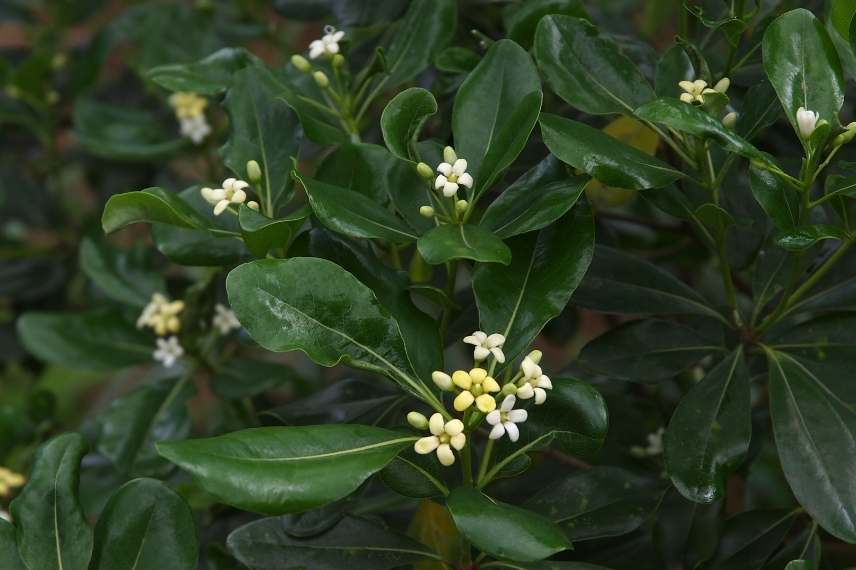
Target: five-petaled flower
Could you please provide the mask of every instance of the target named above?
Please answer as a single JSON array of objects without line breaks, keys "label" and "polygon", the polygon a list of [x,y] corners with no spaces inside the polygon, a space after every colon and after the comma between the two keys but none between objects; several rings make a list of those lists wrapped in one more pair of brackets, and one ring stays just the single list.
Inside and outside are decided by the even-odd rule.
[{"label": "five-petaled flower", "polygon": [[799,107],[796,114],[796,120],[800,133],[803,138],[808,138],[813,134],[818,124],[820,118],[819,113],[810,110],[804,107]]},{"label": "five-petaled flower", "polygon": [[493,427],[489,435],[489,439],[498,439],[507,433],[509,438],[512,442],[516,442],[519,438],[519,430],[516,424],[525,422],[528,417],[528,412],[524,409],[514,409],[516,399],[514,395],[507,395],[503,401],[499,409],[491,412],[486,416],[486,421]]},{"label": "five-petaled flower", "polygon": [[179,315],[184,309],[184,302],[180,300],[175,301],[171,301],[164,295],[160,293],[154,293],[150,301],[139,316],[136,324],[138,328],[149,327],[153,329],[157,335],[162,336],[168,333],[175,333],[179,331],[181,327],[181,323]]},{"label": "five-petaled flower", "polygon": [[700,104],[704,102],[703,94],[716,93],[720,93],[725,94],[730,85],[730,80],[726,77],[717,82],[713,88],[709,88],[707,82],[701,79],[693,81],[684,80],[679,82],[678,84],[684,92],[680,96],[680,100],[686,103],[698,103]]},{"label": "five-petaled flower", "polygon": [[526,356],[521,363],[521,369],[523,376],[518,383],[518,387],[516,391],[516,397],[523,399],[528,399],[535,398],[535,404],[539,405],[544,403],[547,395],[545,390],[552,389],[552,383],[548,376],[544,375],[540,366],[529,356]]},{"label": "five-petaled flower", "polygon": [[180,345],[177,336],[171,336],[165,339],[163,338],[157,338],[157,348],[153,353],[153,358],[168,368],[173,366],[184,353],[184,348]]},{"label": "five-petaled flower", "polygon": [[452,449],[462,450],[466,443],[466,436],[464,432],[464,423],[458,419],[454,419],[444,422],[443,416],[439,413],[434,413],[428,423],[429,430],[432,435],[420,439],[414,444],[414,448],[417,453],[424,455],[436,450],[437,458],[443,466],[450,466],[456,461]]},{"label": "five-petaled flower", "polygon": [[447,146],[444,150],[444,158],[445,162],[441,163],[436,170],[441,173],[436,177],[434,186],[436,190],[441,190],[444,196],[448,198],[454,196],[457,192],[460,186],[464,186],[468,188],[472,188],[474,181],[472,177],[467,171],[467,161],[462,158],[458,158],[453,148]]},{"label": "five-petaled flower", "polygon": [[325,34],[322,38],[311,42],[309,46],[309,58],[314,59],[323,56],[331,57],[340,52],[339,42],[344,38],[345,34],[343,31],[337,31],[335,27],[327,25],[324,29]]},{"label": "five-petaled flower", "polygon": [[455,371],[452,375],[452,382],[462,390],[455,399],[453,405],[456,411],[461,412],[465,411],[475,403],[477,408],[484,413],[488,413],[496,409],[496,400],[490,393],[499,392],[501,388],[495,379],[488,375],[487,371],[481,368],[474,368],[468,372],[461,370]]},{"label": "five-petaled flower", "polygon": [[[232,204],[238,205],[246,201],[247,195],[244,189],[250,185],[245,181],[234,178],[228,178],[222,182],[223,187],[218,189],[213,189],[205,187],[200,190],[202,197],[210,204],[214,206],[213,214],[218,216]],[[251,201],[246,205],[256,210],[258,207],[256,202]]]},{"label": "five-petaled flower", "polygon": [[219,330],[220,334],[225,336],[233,330],[241,329],[241,325],[234,311],[219,303],[215,304],[215,314],[212,320],[212,325]]},{"label": "five-petaled flower", "polygon": [[496,333],[488,335],[482,331],[475,331],[471,335],[464,338],[463,342],[469,344],[474,345],[474,358],[477,362],[482,361],[492,354],[497,362],[501,364],[505,362],[505,357],[502,348],[506,339],[502,334]]}]

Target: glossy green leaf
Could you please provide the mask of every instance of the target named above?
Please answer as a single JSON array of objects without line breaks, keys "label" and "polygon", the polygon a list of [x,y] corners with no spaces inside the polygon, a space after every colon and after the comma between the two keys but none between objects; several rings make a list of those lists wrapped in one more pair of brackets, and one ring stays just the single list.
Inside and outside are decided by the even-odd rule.
[{"label": "glossy green leaf", "polygon": [[340,362],[384,374],[413,389],[408,372],[411,368],[398,324],[380,304],[373,292],[345,270],[330,261],[312,258],[293,258],[286,260],[259,260],[239,266],[228,275],[226,284],[231,306],[247,331],[264,348],[277,352],[300,350],[321,366],[334,366]]},{"label": "glossy green leaf", "polygon": [[211,379],[211,388],[214,393],[224,398],[238,400],[252,397],[281,386],[293,389],[305,381],[290,367],[279,363],[236,357],[232,357],[221,367]]},{"label": "glossy green leaf", "polygon": [[371,424],[380,415],[394,407],[401,394],[391,384],[379,384],[369,377],[341,379],[332,384],[305,397],[263,412],[266,417],[270,417],[285,425],[312,425],[324,423],[354,423]]},{"label": "glossy green leaf", "polygon": [[294,236],[304,224],[310,213],[309,209],[305,207],[299,209],[280,218],[272,219],[246,206],[242,206],[239,211],[238,219],[244,241],[248,249],[258,258],[264,258],[269,251],[278,249],[285,251]]},{"label": "glossy green leaf", "polygon": [[234,77],[234,84],[229,90],[224,102],[230,121],[230,138],[219,150],[224,162],[239,179],[247,179],[246,165],[249,160],[256,160],[261,168],[262,180],[259,184],[260,190],[259,202],[263,213],[274,217],[291,197],[293,182],[291,177],[292,161],[298,159],[301,136],[297,116],[283,98],[281,84],[271,71],[259,66],[251,66],[238,71]]},{"label": "glossy green leaf", "polygon": [[775,91],[769,82],[765,80],[751,87],[744,98],[743,105],[736,124],[734,128],[740,136],[747,140],[753,139],[757,134],[775,123],[780,118],[782,110]]},{"label": "glossy green leaf", "polygon": [[80,245],[79,263],[82,271],[110,298],[122,303],[141,308],[148,304],[153,293],[166,291],[166,286],[163,277],[154,271],[146,270],[138,261],[139,257],[113,249],[105,243],[96,241],[90,238],[84,238]]},{"label": "glossy green leaf", "polygon": [[850,198],[856,197],[856,177],[850,176],[832,175],[826,178],[824,197],[837,196],[844,196]]},{"label": "glossy green leaf", "polygon": [[590,179],[586,176],[578,176],[567,178],[561,171],[562,167],[552,156],[538,164],[508,187],[486,210],[480,223],[503,239],[545,228],[565,215],[576,203]]},{"label": "glossy green leaf", "polygon": [[417,235],[400,219],[382,205],[363,195],[352,191],[303,176],[297,176],[305,190],[315,215],[326,227],[343,234],[354,237],[382,239],[400,243],[406,243],[417,239]]},{"label": "glossy green leaf", "polygon": [[425,121],[438,110],[436,99],[430,92],[422,88],[414,87],[401,92],[392,99],[383,110],[380,122],[384,141],[388,149],[397,157],[408,160],[415,160],[410,146],[416,142],[421,128]]},{"label": "glossy green leaf", "polygon": [[636,66],[619,48],[614,42],[599,35],[597,28],[584,19],[552,14],[541,19],[535,35],[534,53],[546,81],[559,96],[573,106],[589,114],[608,114],[615,113],[632,114],[633,110],[656,97],[654,91]]},{"label": "glossy green leaf", "polygon": [[654,523],[653,538],[663,564],[677,567],[694,568],[698,562],[710,558],[718,546],[720,529],[722,525],[720,518],[722,507],[722,501],[706,504],[701,504],[687,500],[675,490],[668,490],[658,508],[657,518]]},{"label": "glossy green leaf", "polygon": [[733,570],[741,568],[759,568],[781,544],[794,522],[795,513],[778,510],[753,510],[737,514],[726,521],[717,550],[711,559],[697,566],[701,570]]},{"label": "glossy green leaf", "polygon": [[432,455],[421,455],[412,450],[406,450],[391,461],[381,473],[382,481],[395,492],[407,497],[422,498],[441,497],[446,490],[444,480],[446,479],[445,468]]},{"label": "glossy green leaf", "polygon": [[800,197],[796,191],[785,183],[782,179],[767,170],[751,166],[749,172],[750,188],[754,197],[777,227],[783,231],[793,230],[799,222],[799,203]]},{"label": "glossy green leaf", "polygon": [[742,462],[748,450],[751,433],[751,409],[748,373],[742,350],[738,349],[728,356],[713,369],[681,399],[671,418],[665,437],[665,458],[667,470],[676,488],[688,499],[704,503],[709,503],[723,496],[727,478]]},{"label": "glossy green leaf", "polygon": [[691,60],[682,46],[676,44],[669,48],[657,61],[655,83],[656,95],[660,97],[678,97],[682,91],[679,85],[679,81],[692,81],[696,79],[695,71]]},{"label": "glossy green leaf", "polygon": [[847,238],[847,234],[840,228],[831,225],[819,224],[821,225],[804,226],[800,226],[782,233],[776,239],[776,243],[781,247],[790,251],[801,251],[809,248],[821,241],[831,239],[842,240]]},{"label": "glossy green leaf", "polygon": [[156,442],[189,437],[191,430],[191,419],[187,409],[187,402],[193,394],[193,389],[187,383],[172,379],[141,387],[113,401],[108,409],[98,415],[96,422],[98,432],[96,450],[111,461],[118,471],[128,476],[165,476],[169,474],[171,466],[158,456],[155,447]]},{"label": "glossy green leaf", "polygon": [[14,527],[11,523],[4,519],[0,518],[0,566],[6,570],[27,570],[18,552],[16,542],[16,532]]},{"label": "glossy green leaf", "polygon": [[95,529],[95,545],[90,570],[162,570],[166,568],[178,570],[193,570],[197,568],[197,543],[195,523],[191,509],[180,496],[159,481],[151,479],[135,479],[125,484],[111,497],[99,519]]},{"label": "glossy green leaf", "polygon": [[477,195],[487,191],[498,178],[502,171],[512,163],[523,148],[537,120],[540,110],[542,97],[538,72],[528,53],[517,44],[509,40],[500,40],[492,45],[477,67],[471,72],[458,91],[455,100],[452,117],[452,129],[455,149],[459,157],[467,160],[469,173],[474,177],[474,190]]},{"label": "glossy green leaf", "polygon": [[508,37],[528,49],[532,47],[537,26],[543,17],[553,14],[557,14],[582,18],[589,18],[580,0],[530,0],[517,4],[509,4],[503,10],[502,15]]},{"label": "glossy green leaf", "polygon": [[148,70],[145,74],[146,78],[168,90],[177,92],[182,91],[195,93],[201,95],[216,95],[222,93],[232,85],[233,81],[237,81],[236,73],[249,65],[262,65],[257,57],[243,48],[223,48],[196,62],[161,65]]},{"label": "glossy green leaf", "polygon": [[470,259],[485,263],[500,263],[507,266],[511,261],[511,249],[489,230],[481,226],[469,224],[443,224],[430,230],[420,237],[417,243],[418,250],[426,262],[432,265],[438,265],[456,259]]},{"label": "glossy green leaf", "polygon": [[300,568],[311,568],[315,570],[338,570],[349,567],[362,570],[389,570],[409,566],[421,560],[439,559],[439,556],[417,541],[363,519],[347,515],[331,529],[319,535],[302,538],[289,534],[279,518],[268,518],[253,522],[239,528],[231,533],[227,542],[230,552],[250,570],[269,570],[275,568],[286,570],[296,570]]},{"label": "glossy green leaf", "polygon": [[656,481],[616,467],[606,466],[596,466],[591,469],[563,478],[557,483],[543,488],[524,503],[524,507],[539,513],[552,520],[562,528],[568,538],[576,542],[601,538],[620,536],[636,530],[648,519],[657,505],[662,494],[661,484]]},{"label": "glossy green leaf", "polygon": [[157,447],[160,454],[193,475],[205,489],[225,503],[241,509],[266,514],[280,514],[305,511],[345,497],[354,491],[373,474],[383,468],[403,449],[414,442],[417,438],[381,428],[356,425],[320,425],[301,427],[273,427],[249,429],[211,438],[160,443]]},{"label": "glossy green leaf", "polygon": [[776,442],[785,475],[796,497],[809,513],[826,530],[842,540],[852,543],[856,541],[856,494],[849,475],[856,467],[856,413],[851,406],[842,401],[806,366],[789,354],[767,348],[766,352],[770,371],[769,385],[771,414]]},{"label": "glossy green leaf", "polygon": [[79,434],[70,433],[53,438],[39,448],[26,486],[11,505],[11,513],[18,531],[18,551],[27,568],[43,570],[86,570],[89,564],[93,543],[93,532],[87,523],[77,497],[79,484],[80,462],[86,451],[86,444]]},{"label": "glossy green leaf", "polygon": [[586,173],[607,185],[622,188],[639,190],[666,187],[684,175],[658,159],[617,140],[597,129],[576,121],[545,113],[541,115],[540,124],[544,142],[551,152],[562,161]]},{"label": "glossy green leaf", "polygon": [[469,487],[464,486],[454,489],[447,499],[447,505],[458,529],[465,538],[481,551],[498,558],[522,562],[532,562],[542,560],[556,553],[572,548],[571,544],[560,528],[546,517],[525,509],[496,501]]},{"label": "glossy green leaf", "polygon": [[481,55],[473,50],[457,46],[450,46],[438,53],[434,60],[434,66],[439,70],[447,73],[462,74],[469,73],[477,66],[481,59]]},{"label": "glossy green leaf", "polygon": [[102,227],[105,233],[111,233],[126,226],[137,223],[161,223],[189,229],[204,229],[208,225],[206,220],[202,217],[176,194],[157,187],[153,187],[135,192],[129,192],[111,196],[104,208],[102,216]]},{"label": "glossy green leaf", "polygon": [[81,313],[61,313],[31,312],[23,314],[17,321],[17,330],[21,341],[30,352],[44,361],[65,366],[72,369],[103,370],[122,368],[151,360],[154,349],[154,339],[148,334],[139,330],[114,310],[95,310]]},{"label": "glossy green leaf", "polygon": [[777,93],[789,121],[799,135],[799,128],[796,122],[796,113],[800,106],[819,113],[820,117],[833,125],[839,125],[838,113],[844,101],[843,74],[839,58],[824,26],[810,11],[800,8],[786,13],[775,20],[766,28],[763,40],[763,56],[766,73]]},{"label": "glossy green leaf", "polygon": [[414,78],[428,66],[438,52],[450,42],[455,32],[457,21],[457,2],[453,0],[414,0],[410,4],[400,23],[400,27],[386,51],[386,57],[389,75],[387,80],[390,86],[395,86]]},{"label": "glossy green leaf", "polygon": [[612,378],[630,381],[656,381],[672,377],[710,355],[724,349],[691,327],[670,321],[655,319],[630,321],[608,331],[587,344],[580,355],[581,363],[594,371]]},{"label": "glossy green leaf", "polygon": [[285,99],[297,115],[306,138],[320,145],[331,145],[346,142],[348,138],[335,114],[320,108],[315,104],[319,101],[323,101],[323,93],[310,75],[299,71],[290,64],[276,77],[280,80],[281,97]]},{"label": "glossy green leaf", "polygon": [[507,339],[503,349],[509,362],[521,354],[549,321],[562,313],[587,270],[594,253],[594,226],[590,209],[582,204],[553,225],[536,234],[530,233],[510,240],[512,259],[511,265],[485,264],[477,266],[473,276],[473,287],[480,318],[480,326],[485,330],[500,332]]}]

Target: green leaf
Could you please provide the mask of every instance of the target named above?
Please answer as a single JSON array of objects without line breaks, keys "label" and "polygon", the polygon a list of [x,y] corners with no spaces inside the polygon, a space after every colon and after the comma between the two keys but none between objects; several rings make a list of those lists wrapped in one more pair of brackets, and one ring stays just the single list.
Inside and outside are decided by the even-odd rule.
[{"label": "green leaf", "polygon": [[473,174],[475,195],[486,192],[522,150],[537,120],[542,98],[537,70],[528,53],[517,44],[509,40],[500,40],[493,44],[477,66],[462,84],[456,96],[452,116],[452,131],[454,135],[454,145],[458,156],[467,160],[469,173]]},{"label": "green leaf", "polygon": [[727,520],[715,555],[709,560],[697,566],[700,570],[734,570],[742,568],[760,568],[780,545],[793,525],[795,512],[789,512],[778,510],[755,510],[740,513]]},{"label": "green leaf", "polygon": [[675,98],[661,98],[650,102],[636,109],[634,115],[643,120],[662,124],[672,129],[688,133],[698,137],[712,139],[727,150],[734,152],[748,159],[768,163],[772,162],[769,155],[760,151],[751,144],[737,134],[734,130],[724,126],[721,121],[693,105],[685,103]]},{"label": "green leaf", "polygon": [[419,252],[427,263],[434,265],[439,265],[455,259],[469,259],[486,263],[500,263],[507,266],[511,261],[511,250],[500,239],[487,229],[481,226],[469,224],[444,224],[431,229],[418,239],[417,246]]},{"label": "green leaf", "polygon": [[712,203],[705,203],[698,207],[694,213],[696,218],[706,229],[712,237],[716,244],[720,244],[725,242],[727,235],[728,229],[736,224],[736,222],[729,212],[717,205]]},{"label": "green leaf", "polygon": [[331,529],[317,536],[299,537],[289,534],[279,518],[267,518],[244,525],[230,534],[227,543],[230,552],[250,570],[258,570],[311,568],[315,570],[338,570],[349,567],[361,570],[389,570],[409,566],[421,560],[439,559],[438,555],[419,542],[363,519],[347,515]]},{"label": "green leaf", "polygon": [[613,378],[629,381],[656,381],[672,377],[713,353],[724,350],[721,346],[707,338],[694,328],[673,322],[659,319],[646,319],[625,323],[604,333],[587,344],[580,355],[581,363],[590,369]]},{"label": "green leaf", "polygon": [[850,198],[856,197],[856,177],[852,176],[831,175],[826,178],[824,197],[827,198],[831,196],[844,196]]},{"label": "green leaf", "polygon": [[481,55],[473,50],[457,46],[449,46],[436,55],[434,61],[434,66],[440,71],[457,74],[465,74],[470,72],[477,66],[481,59]]},{"label": "green leaf", "polygon": [[847,239],[847,234],[840,228],[831,225],[819,224],[821,225],[803,226],[796,227],[777,236],[776,241],[777,245],[789,251],[803,251],[813,246],[821,241],[831,239],[842,240]]},{"label": "green leaf", "polygon": [[21,341],[30,352],[42,360],[74,369],[93,370],[105,370],[123,368],[151,360],[155,342],[149,335],[137,329],[117,312],[110,310],[95,310],[81,313],[63,313],[29,312],[22,315],[17,321],[17,330]]},{"label": "green leaf", "polygon": [[573,298],[574,303],[583,307],[603,312],[635,315],[668,314],[696,314],[712,317],[720,320],[724,319],[700,294],[666,271],[640,258],[612,248],[598,246],[590,269]]},{"label": "green leaf", "polygon": [[383,110],[380,122],[384,141],[387,147],[395,156],[407,160],[415,160],[411,147],[418,139],[419,132],[427,118],[436,113],[438,109],[436,100],[430,92],[421,88],[415,87],[403,91],[394,97]]},{"label": "green leaf", "polygon": [[738,348],[712,370],[681,399],[670,420],[665,439],[665,456],[666,466],[673,483],[683,496],[696,502],[709,503],[723,496],[727,479],[745,459],[751,435],[751,409],[748,373],[742,350]]},{"label": "green leaf", "polygon": [[145,74],[145,78],[168,90],[176,92],[180,91],[191,92],[202,95],[216,95],[225,91],[237,80],[236,73],[246,67],[253,65],[262,65],[260,60],[254,55],[243,48],[223,48],[196,62],[161,65],[150,69]]},{"label": "green leaf", "polygon": [[413,0],[401,21],[400,27],[386,51],[389,76],[386,80],[390,86],[396,86],[414,78],[430,64],[435,54],[448,44],[454,35],[457,22],[457,2],[453,0]]},{"label": "green leaf", "polygon": [[541,115],[540,123],[544,142],[550,151],[562,161],[586,173],[607,185],[622,188],[639,190],[666,187],[684,175],[665,163],[610,136],[597,129],[576,121],[545,113]]},{"label": "green leaf", "polygon": [[235,73],[233,86],[229,90],[224,102],[230,121],[230,139],[219,149],[223,161],[238,178],[247,179],[246,165],[249,160],[256,160],[261,167],[262,180],[259,184],[261,209],[266,215],[274,217],[291,197],[293,184],[290,174],[293,160],[298,159],[301,136],[297,116],[282,96],[281,82],[266,68],[257,66],[249,66]]},{"label": "green leaf", "polygon": [[571,544],[559,527],[547,518],[525,509],[492,500],[480,492],[465,486],[454,489],[447,499],[447,505],[458,529],[467,540],[480,550],[494,557],[521,562],[532,562],[542,560],[556,553],[572,548]]},{"label": "green leaf", "polygon": [[691,81],[696,79],[696,74],[692,62],[683,47],[677,44],[669,48],[657,61],[655,83],[656,95],[660,97],[678,97],[682,91],[678,83],[687,80]]},{"label": "green leaf", "polygon": [[838,114],[844,100],[844,85],[841,65],[834,46],[821,22],[809,10],[797,9],[786,13],[772,22],[765,31],[763,41],[763,57],[765,70],[781,102],[789,121],[799,136],[799,128],[796,122],[796,113],[800,106],[819,113],[820,117],[836,127],[839,123]]},{"label": "green leaf", "polygon": [[785,231],[793,230],[799,222],[799,204],[800,196],[780,178],[767,170],[750,165],[749,176],[750,188],[755,199],[778,228]]},{"label": "green leaf", "polygon": [[192,385],[172,379],[139,388],[113,401],[108,409],[99,414],[95,420],[98,432],[96,450],[111,461],[118,471],[127,476],[153,476],[164,477],[168,475],[172,466],[159,457],[155,449],[155,444],[160,441],[189,437],[191,430],[191,419],[187,409],[187,403],[194,393]]},{"label": "green leaf", "polygon": [[124,304],[142,308],[150,301],[153,293],[166,291],[166,286],[162,276],[153,271],[148,271],[141,265],[136,257],[113,249],[104,242],[98,242],[90,238],[84,238],[80,245],[79,262],[82,271],[110,298]]},{"label": "green leaf", "polygon": [[102,225],[104,232],[108,234],[132,224],[139,223],[161,223],[189,229],[205,229],[208,225],[207,221],[176,194],[157,187],[151,187],[141,191],[129,192],[111,196],[105,206],[102,216]]},{"label": "green leaf", "polygon": [[579,0],[530,0],[517,4],[509,4],[503,9],[502,16],[508,38],[528,49],[532,48],[537,26],[543,17],[552,14],[558,14],[582,18],[588,18],[586,11]]},{"label": "green leaf", "polygon": [[380,428],[356,425],[320,425],[301,427],[269,427],[244,430],[212,438],[159,443],[157,447],[160,454],[194,476],[204,489],[225,503],[244,510],[266,514],[281,514],[305,511],[348,496],[376,472],[382,469],[403,449],[418,438]]},{"label": "green leaf", "polygon": [[236,357],[232,357],[221,367],[211,379],[211,388],[214,393],[221,397],[233,400],[241,400],[245,398],[250,398],[283,385],[293,389],[305,382],[291,367],[279,363]]},{"label": "green leaf", "polygon": [[417,235],[400,219],[380,204],[362,194],[306,177],[296,175],[305,189],[314,213],[325,226],[340,233],[353,237],[382,239],[400,243],[406,243],[417,239]]},{"label": "green leaf", "polygon": [[768,81],[764,80],[750,88],[744,97],[742,109],[735,127],[736,132],[745,139],[750,140],[760,132],[776,123],[781,116],[782,110],[777,98],[776,93]]},{"label": "green leaf", "polygon": [[575,542],[624,535],[637,529],[648,519],[657,505],[662,494],[662,485],[656,481],[616,467],[606,466],[596,466],[591,469],[563,478],[557,483],[543,488],[524,503],[524,507],[544,515],[561,527],[567,537]]},{"label": "green leaf", "polygon": [[479,312],[481,329],[502,333],[507,339],[503,347],[507,360],[511,361],[524,351],[547,323],[562,313],[587,270],[594,253],[594,225],[590,208],[584,205],[570,212],[553,225],[536,234],[532,233],[517,237],[510,241],[513,262],[507,266],[492,264],[477,265],[473,275],[473,287]]},{"label": "green leaf", "polygon": [[79,481],[80,462],[86,451],[86,445],[81,435],[70,433],[53,438],[39,448],[27,485],[11,505],[11,513],[18,531],[18,551],[27,568],[43,570],[85,570],[89,564],[93,542],[93,533],[87,523],[77,497]]},{"label": "green leaf", "polygon": [[309,207],[302,207],[282,218],[272,219],[242,204],[239,210],[238,219],[244,241],[248,249],[258,258],[264,258],[270,250],[275,249],[286,250],[294,235],[300,230],[310,213]]},{"label": "green leaf", "polygon": [[197,568],[197,541],[195,523],[191,509],[180,496],[159,481],[151,479],[136,479],[127,483],[112,495],[98,521],[95,531],[95,547],[90,570],[162,570],[166,568],[178,570],[193,570]]},{"label": "green leaf", "polygon": [[11,523],[4,519],[0,518],[0,565],[5,570],[27,570],[18,552],[16,542],[16,533],[15,528]]},{"label": "green leaf", "polygon": [[313,258],[294,258],[286,260],[259,260],[239,266],[228,275],[226,284],[230,303],[243,326],[262,347],[277,352],[300,350],[321,366],[333,366],[341,362],[356,367],[371,370],[388,376],[408,389],[418,391],[423,386],[413,384],[408,372],[411,368],[398,324],[379,303],[375,294],[352,275],[332,262]]},{"label": "green leaf", "polygon": [[321,145],[333,145],[348,141],[348,136],[343,130],[336,115],[328,109],[319,108],[318,103],[324,100],[323,92],[316,84],[311,75],[298,71],[290,63],[277,77],[280,81],[281,96],[285,99],[298,116],[305,136],[314,143]]},{"label": "green leaf", "polygon": [[540,22],[535,35],[534,53],[546,81],[557,95],[576,108],[593,115],[619,113],[632,115],[633,110],[656,97],[654,91],[636,66],[619,48],[613,41],[599,36],[597,28],[584,19],[558,15],[545,16]]},{"label": "green leaf", "polygon": [[490,204],[480,220],[480,224],[494,232],[497,236],[503,239],[545,228],[566,214],[575,204],[584,191],[586,185],[590,179],[586,176],[566,177],[562,165],[550,154],[549,157],[535,166],[509,186],[495,201]]},{"label": "green leaf", "polygon": [[777,448],[787,480],[797,499],[811,516],[826,530],[842,540],[852,543],[856,542],[856,491],[851,484],[850,474],[856,469],[856,411],[830,391],[820,378],[799,361],[787,353],[765,348],[769,363],[770,375],[769,381],[770,407]]},{"label": "green leaf", "polygon": [[447,475],[443,472],[444,468],[432,455],[421,455],[412,450],[406,450],[395,458],[387,465],[381,473],[382,481],[395,492],[407,497],[420,498],[440,497],[444,494],[444,481]]}]

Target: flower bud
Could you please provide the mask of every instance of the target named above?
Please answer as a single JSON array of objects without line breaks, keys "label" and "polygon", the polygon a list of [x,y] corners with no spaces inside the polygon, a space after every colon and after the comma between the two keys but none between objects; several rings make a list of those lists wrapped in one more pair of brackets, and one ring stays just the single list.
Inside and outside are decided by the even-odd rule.
[{"label": "flower bud", "polygon": [[316,83],[320,88],[325,89],[329,86],[329,80],[325,73],[321,71],[316,71],[313,73],[313,77]]},{"label": "flower bud", "polygon": [[456,202],[455,206],[456,210],[459,213],[465,213],[468,207],[468,202],[465,200],[461,199]]},{"label": "flower bud", "polygon": [[446,146],[443,151],[443,157],[445,162],[449,164],[453,164],[457,160],[457,156],[454,150],[451,146]]},{"label": "flower bud", "polygon": [[543,355],[543,353],[539,350],[534,350],[529,353],[528,358],[535,364],[539,364]]},{"label": "flower bud", "polygon": [[429,180],[433,178],[434,174],[430,166],[423,162],[419,162],[416,167],[417,173],[424,179]]},{"label": "flower bud", "polygon": [[435,211],[433,207],[425,205],[425,206],[420,207],[419,210],[420,215],[424,217],[429,218],[433,217],[435,215]]},{"label": "flower bud", "polygon": [[502,387],[500,395],[505,396],[512,395],[517,392],[517,386],[513,383],[507,383]]},{"label": "flower bud", "polygon": [[796,120],[799,131],[803,138],[809,138],[813,133],[817,127],[820,118],[818,113],[800,106],[796,114]]},{"label": "flower bud", "polygon": [[714,90],[720,93],[725,94],[730,86],[730,80],[728,77],[724,77],[718,81],[714,86]]},{"label": "flower bud", "polygon": [[259,206],[258,202],[254,201],[248,201],[246,205],[251,209],[257,211],[259,210]]},{"label": "flower bud", "polygon": [[306,73],[311,70],[311,64],[307,59],[300,55],[295,54],[291,57],[291,61],[295,68],[302,72]]},{"label": "flower bud", "polygon": [[736,112],[730,112],[724,116],[722,120],[723,125],[729,128],[733,128],[737,121],[738,116]]},{"label": "flower bud", "polygon": [[343,55],[341,54],[335,54],[332,59],[331,63],[334,68],[341,68],[345,63],[345,59]]},{"label": "flower bud", "polygon": [[453,389],[454,385],[450,376],[440,371],[434,371],[432,374],[432,381],[442,390],[446,391],[450,391]]},{"label": "flower bud", "polygon": [[249,160],[246,165],[247,174],[250,181],[256,183],[262,180],[262,174],[259,163],[255,160]]},{"label": "flower bud", "polygon": [[416,411],[412,411],[407,414],[406,418],[409,425],[410,425],[416,429],[423,430],[427,428],[429,424],[427,419],[424,415]]}]

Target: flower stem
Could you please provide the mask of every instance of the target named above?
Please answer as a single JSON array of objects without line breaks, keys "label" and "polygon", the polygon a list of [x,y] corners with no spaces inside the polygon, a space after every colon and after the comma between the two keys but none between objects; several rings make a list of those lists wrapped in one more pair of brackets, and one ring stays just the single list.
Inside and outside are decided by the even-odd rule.
[{"label": "flower stem", "polygon": [[488,469],[492,454],[494,446],[495,440],[491,439],[488,439],[481,461],[479,470],[477,478],[477,485],[480,485],[486,474]]}]

